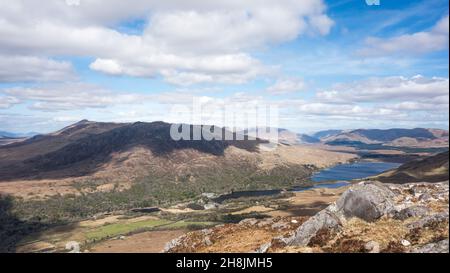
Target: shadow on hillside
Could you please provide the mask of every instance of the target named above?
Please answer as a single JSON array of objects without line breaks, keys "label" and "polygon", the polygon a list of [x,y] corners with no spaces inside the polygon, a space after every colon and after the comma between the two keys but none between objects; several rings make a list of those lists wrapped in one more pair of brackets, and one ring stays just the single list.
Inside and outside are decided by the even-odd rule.
[{"label": "shadow on hillside", "polygon": [[381,182],[388,183],[401,184],[417,182],[427,182],[432,183],[445,181],[449,181],[449,151],[445,151],[447,152],[440,153],[430,157],[426,157],[422,159],[408,162],[408,163],[402,165],[388,174],[377,177]]},{"label": "shadow on hillside", "polygon": [[39,233],[52,226],[54,226],[50,224],[44,224],[40,222],[34,221],[24,221],[17,218],[12,211],[13,206],[13,202],[12,197],[6,196],[0,196],[0,253],[13,253],[17,251],[17,247],[20,242],[26,237],[32,234],[38,235]]},{"label": "shadow on hillside", "polygon": [[[73,177],[78,177],[94,173],[101,165],[111,160],[111,153],[125,151],[137,146],[148,148],[154,155],[159,157],[170,156],[175,150],[192,149],[207,154],[223,156],[226,148],[232,146],[252,152],[258,150],[258,144],[268,142],[261,140],[236,140],[236,133],[233,133],[233,140],[208,140],[203,138],[199,140],[173,140],[171,136],[171,124],[160,122],[144,123],[140,122],[117,128],[100,134],[86,136],[67,145],[56,151],[29,158],[22,162],[16,162],[0,166],[0,174],[2,181],[44,179],[55,179]],[[202,127],[190,125],[190,131],[191,139],[193,139],[194,130]],[[220,128],[221,137],[225,139],[225,129]],[[211,132],[210,136],[215,135]]]},{"label": "shadow on hillside", "polygon": [[317,214],[319,212],[326,208],[331,204],[327,202],[317,201],[311,204],[303,205],[293,205],[289,206],[289,208],[285,210],[283,210],[291,215],[289,216],[313,216]]}]

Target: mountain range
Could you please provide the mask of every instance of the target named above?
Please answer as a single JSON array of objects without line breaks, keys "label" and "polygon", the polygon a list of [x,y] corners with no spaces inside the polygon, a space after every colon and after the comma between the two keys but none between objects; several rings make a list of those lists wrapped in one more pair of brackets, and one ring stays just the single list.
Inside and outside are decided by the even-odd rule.
[{"label": "mountain range", "polygon": [[[218,140],[208,141],[204,139],[199,141],[189,140],[174,141],[170,136],[170,124],[162,122],[107,123],[83,120],[53,133],[20,139],[0,147],[0,181],[44,179],[60,179],[70,177],[79,177],[93,174],[106,167],[116,169],[131,168],[121,173],[148,171],[149,166],[152,165],[152,172],[174,176],[192,176],[189,173],[200,167],[210,166],[208,171],[227,166],[232,170],[246,165],[245,169],[257,170],[263,164],[260,151],[261,145],[276,141],[272,139],[255,138],[243,140]],[[386,146],[431,147],[448,147],[448,131],[436,129],[426,129],[422,128],[410,129],[367,130],[363,129],[345,131],[341,130],[330,130],[318,132],[312,135],[300,134],[282,128],[276,129],[278,133],[278,143],[286,147],[301,144],[351,145],[355,143]],[[281,160],[281,164],[267,164],[282,168],[288,168],[297,162],[285,155]],[[236,133],[228,132],[224,129],[220,129],[223,134],[256,136],[257,130],[268,130],[259,128]],[[301,177],[309,173],[305,168],[299,167]],[[184,164],[184,171],[175,174],[179,164]],[[288,152],[284,154],[295,153],[294,149],[283,148]],[[130,165],[122,164],[118,161],[126,162],[134,158]],[[211,162],[210,156],[215,156],[215,162]],[[184,162],[188,157],[192,162]]]},{"label": "mountain range", "polygon": [[[328,130],[320,131],[310,135],[293,132],[287,129],[278,129],[278,142],[284,144],[290,145],[303,144],[315,144],[320,143],[333,145],[366,144],[377,144],[385,146],[402,147],[448,147],[449,141],[449,134],[447,130],[437,129],[418,128],[410,129],[367,129],[345,130]],[[266,128],[259,128],[246,131],[249,135],[256,136],[257,130],[269,130]]]},{"label": "mountain range", "polygon": [[321,138],[321,141],[330,144],[344,144],[350,142],[368,144],[382,144],[388,146],[403,146],[410,147],[414,146],[421,147],[443,147],[448,146],[449,135],[447,130],[436,129],[417,128],[413,129],[388,129],[384,130],[376,129],[362,129],[346,131],[343,131],[336,134],[332,134]]},{"label": "mountain range", "polygon": [[[146,198],[158,195],[157,200],[181,199],[205,192],[225,192],[233,190],[274,188],[281,188],[306,183],[308,177],[318,168],[348,161],[356,155],[305,147],[283,145],[271,151],[269,141],[261,139],[229,140],[172,140],[170,133],[171,124],[162,122],[106,123],[83,120],[53,133],[35,136],[11,144],[0,146],[0,191],[16,194],[29,199],[28,193],[41,197],[71,193],[76,194],[103,191],[132,191],[139,188],[147,194]],[[221,129],[222,134],[231,134],[236,138],[237,134]],[[201,127],[191,125],[190,128]],[[302,157],[295,156],[303,153]]]}]

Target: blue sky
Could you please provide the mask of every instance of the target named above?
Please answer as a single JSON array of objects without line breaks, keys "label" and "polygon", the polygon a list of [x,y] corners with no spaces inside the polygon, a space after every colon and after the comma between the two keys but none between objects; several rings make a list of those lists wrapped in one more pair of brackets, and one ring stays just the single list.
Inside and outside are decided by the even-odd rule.
[{"label": "blue sky", "polygon": [[[180,1],[129,1],[125,4],[118,0],[51,0],[39,5],[34,0],[0,1],[0,130],[19,132],[50,132],[81,119],[121,122],[145,121],[192,122],[190,115],[180,115],[171,110],[176,105],[191,106],[193,98],[200,98],[217,109],[229,105],[245,108],[253,103],[277,106],[280,114],[279,125],[302,133],[334,128],[408,128],[421,127],[448,128],[448,5],[448,1],[438,0],[414,1],[382,0],[379,6],[368,6],[365,0],[323,1],[319,0],[243,1]],[[219,117],[206,111],[207,121],[220,125],[228,125]]]}]

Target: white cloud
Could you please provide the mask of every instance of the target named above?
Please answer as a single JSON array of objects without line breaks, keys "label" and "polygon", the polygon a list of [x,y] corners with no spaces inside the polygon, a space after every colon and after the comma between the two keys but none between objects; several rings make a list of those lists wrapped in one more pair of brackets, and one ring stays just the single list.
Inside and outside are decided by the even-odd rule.
[{"label": "white cloud", "polygon": [[266,45],[270,43],[279,43],[291,40],[295,38],[305,30],[307,26],[301,15],[294,11],[289,10],[284,7],[275,5],[271,7],[252,8],[239,10],[222,10],[202,12],[196,11],[187,11],[165,12],[157,14],[151,18],[151,23],[145,33],[144,37],[148,40],[152,40],[171,52],[179,50],[194,52],[198,53],[203,52],[212,53],[237,52],[244,49],[258,47]]},{"label": "white cloud", "polygon": [[[184,85],[205,82],[241,83],[252,79],[267,70],[262,64],[248,53],[250,49],[259,48],[292,40],[307,32],[316,32],[324,36],[328,33],[333,23],[325,14],[325,6],[321,0],[296,1],[292,0],[274,1],[259,1],[255,0],[243,1],[234,0],[204,1],[183,1],[179,0],[163,1],[105,1],[100,0],[70,1],[48,1],[39,4],[34,1],[0,2],[0,54],[45,54],[49,56],[65,55],[88,56],[97,59],[89,66],[94,70],[109,74],[148,77],[160,75],[167,76],[168,82]],[[142,35],[128,35],[114,30],[109,26],[118,24],[122,21],[137,18],[149,19]]]},{"label": "white cloud", "polygon": [[61,81],[75,79],[73,68],[70,62],[56,61],[50,59],[44,58],[25,56],[10,56],[0,55],[0,82],[19,82],[42,81]]},{"label": "white cloud", "polygon": [[266,91],[274,95],[278,95],[290,93],[300,91],[304,89],[305,85],[304,81],[300,79],[292,78],[287,78],[285,79],[280,79],[276,81],[273,85],[268,87]]},{"label": "white cloud", "polygon": [[448,15],[443,18],[429,31],[425,31],[408,34],[386,39],[371,37],[366,40],[366,46],[357,53],[363,56],[382,56],[390,54],[407,55],[414,55],[447,49],[449,44],[449,17]]},{"label": "white cloud", "polygon": [[328,35],[334,23],[328,16],[324,15],[318,15],[316,16],[312,16],[309,20],[312,27],[318,31],[321,35]]},{"label": "white cloud", "polygon": [[423,111],[444,112],[448,112],[448,96],[446,101],[444,100],[440,103],[431,103],[427,102],[423,103],[424,102],[407,101],[394,104],[385,107],[397,110],[416,111]]},{"label": "white cloud", "polygon": [[364,119],[368,120],[373,119],[392,119],[392,116],[401,117],[405,117],[406,113],[378,105],[358,105],[349,103],[347,104],[338,104],[316,101],[291,100],[289,101],[280,101],[279,103],[280,107],[288,111],[288,112],[299,120],[306,117],[314,117],[325,120],[332,118],[333,119],[340,119],[345,120],[354,118],[355,119]]},{"label": "white cloud", "polygon": [[338,84],[333,88],[329,90],[318,92],[317,96],[319,100],[338,103],[361,102],[377,102],[392,101],[418,99],[429,99],[437,97],[448,96],[449,84],[449,79],[436,77],[428,78],[419,75],[410,78],[400,77],[373,78],[366,80],[344,84]]},{"label": "white cloud", "polygon": [[139,59],[125,58],[123,60],[109,59],[98,59],[90,65],[90,69],[113,75],[128,75],[138,77],[151,77],[158,73],[163,76],[167,82],[179,85],[189,85],[197,83],[207,82],[225,83],[236,84],[243,83],[258,76],[269,72],[270,68],[265,67],[257,60],[252,58],[245,54],[234,54],[190,57],[185,57],[174,55],[167,55],[163,54],[161,55],[148,57],[144,56]]},{"label": "white cloud", "polygon": [[114,92],[95,85],[80,83],[74,83],[54,84],[32,87],[18,87],[2,89],[0,92],[18,101],[32,101],[30,108],[32,109],[46,111],[55,111],[78,110],[88,108],[104,108],[110,106],[122,104],[137,104],[142,103],[145,99],[149,99],[149,95],[143,95],[135,93],[126,93]]},{"label": "white cloud", "polygon": [[20,103],[20,99],[19,101],[17,98],[9,96],[0,96],[0,109],[4,109],[9,108],[16,104]]},{"label": "white cloud", "polygon": [[107,74],[115,75],[119,75],[123,73],[123,70],[121,66],[117,61],[108,59],[97,59],[92,63],[91,63],[89,67],[93,70],[101,71]]}]

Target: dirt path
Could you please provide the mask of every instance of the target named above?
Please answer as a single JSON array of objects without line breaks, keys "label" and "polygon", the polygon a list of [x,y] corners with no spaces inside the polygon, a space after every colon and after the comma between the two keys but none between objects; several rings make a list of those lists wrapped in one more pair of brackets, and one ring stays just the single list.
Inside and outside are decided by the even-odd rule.
[{"label": "dirt path", "polygon": [[157,253],[162,252],[164,248],[166,243],[182,235],[188,231],[185,230],[171,230],[167,231],[152,231],[140,233],[128,236],[123,239],[110,240],[102,242],[93,246],[90,250],[90,252],[99,253]]}]

